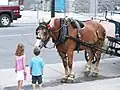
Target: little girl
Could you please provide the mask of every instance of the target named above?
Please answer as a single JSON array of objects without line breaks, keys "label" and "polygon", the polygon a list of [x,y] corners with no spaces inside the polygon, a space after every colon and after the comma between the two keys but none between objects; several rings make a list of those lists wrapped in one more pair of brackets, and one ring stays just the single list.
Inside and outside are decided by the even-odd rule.
[{"label": "little girl", "polygon": [[18,88],[18,90],[22,90],[22,86],[23,80],[24,80],[26,75],[25,68],[25,57],[24,50],[24,46],[21,42],[19,45],[18,43],[15,53],[15,71],[17,74]]}]

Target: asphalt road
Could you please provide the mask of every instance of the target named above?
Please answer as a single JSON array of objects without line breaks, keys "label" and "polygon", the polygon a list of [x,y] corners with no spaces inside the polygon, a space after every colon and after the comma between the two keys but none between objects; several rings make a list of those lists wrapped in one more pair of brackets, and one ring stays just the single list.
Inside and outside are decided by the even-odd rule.
[{"label": "asphalt road", "polygon": [[[16,47],[17,44],[22,42],[25,46],[25,51],[27,63],[28,65],[30,58],[31,58],[33,54],[32,51],[34,47],[35,41],[36,41],[35,30],[37,26],[36,24],[11,24],[11,26],[10,27],[0,28],[0,69],[10,68],[14,67],[14,54]],[[62,62],[61,59],[58,54],[55,48],[51,49],[44,49],[46,48],[42,49],[41,55],[40,55],[44,60],[46,64],[52,64]],[[86,60],[84,58],[84,52],[80,52],[80,53],[75,52],[74,59],[74,61]],[[54,45],[50,42],[49,44],[48,42],[48,46],[51,47]],[[102,57],[105,58],[107,57]]]}]

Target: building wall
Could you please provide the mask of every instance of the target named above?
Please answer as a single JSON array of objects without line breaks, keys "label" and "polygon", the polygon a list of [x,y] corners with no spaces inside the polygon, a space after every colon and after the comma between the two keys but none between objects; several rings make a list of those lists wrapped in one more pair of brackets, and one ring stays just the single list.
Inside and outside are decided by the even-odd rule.
[{"label": "building wall", "polygon": [[66,5],[66,12],[70,13],[68,12],[74,12],[75,10],[75,8],[73,6],[74,0],[67,0]]},{"label": "building wall", "polygon": [[8,0],[0,0],[0,5],[8,5]]}]

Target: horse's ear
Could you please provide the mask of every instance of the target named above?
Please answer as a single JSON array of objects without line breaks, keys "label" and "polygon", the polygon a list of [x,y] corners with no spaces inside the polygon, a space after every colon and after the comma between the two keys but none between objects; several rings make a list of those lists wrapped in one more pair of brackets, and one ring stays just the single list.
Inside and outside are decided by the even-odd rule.
[{"label": "horse's ear", "polygon": [[47,28],[50,29],[50,24],[49,26],[50,21],[50,20],[46,22]]},{"label": "horse's ear", "polygon": [[47,24],[49,24],[51,20],[47,21],[46,25]]},{"label": "horse's ear", "polygon": [[39,19],[38,22],[39,26],[41,23],[41,19]]},{"label": "horse's ear", "polygon": [[40,18],[38,22],[39,24],[39,25],[44,22],[44,18]]},{"label": "horse's ear", "polygon": [[45,18],[42,18],[42,22],[45,22],[44,19]]}]

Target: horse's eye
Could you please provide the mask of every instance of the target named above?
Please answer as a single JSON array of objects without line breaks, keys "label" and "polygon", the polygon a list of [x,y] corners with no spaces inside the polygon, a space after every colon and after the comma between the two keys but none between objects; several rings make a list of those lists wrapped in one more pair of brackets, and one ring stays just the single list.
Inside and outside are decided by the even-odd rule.
[{"label": "horse's eye", "polygon": [[45,27],[41,27],[42,30],[46,28]]},{"label": "horse's eye", "polygon": [[47,32],[44,32],[45,35],[47,35]]},{"label": "horse's eye", "polygon": [[40,27],[40,30],[43,30],[43,27]]}]

